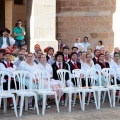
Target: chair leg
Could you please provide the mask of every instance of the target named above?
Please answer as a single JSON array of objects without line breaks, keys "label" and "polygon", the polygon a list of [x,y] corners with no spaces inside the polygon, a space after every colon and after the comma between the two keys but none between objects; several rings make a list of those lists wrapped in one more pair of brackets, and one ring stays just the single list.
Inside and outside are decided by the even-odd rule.
[{"label": "chair leg", "polygon": [[58,96],[59,104],[60,102],[60,101],[62,93],[60,92]]},{"label": "chair leg", "polygon": [[103,104],[105,100],[106,95],[106,91],[104,91],[104,93],[102,103]]},{"label": "chair leg", "polygon": [[12,97],[14,106],[14,110],[16,117],[18,117],[17,108],[15,97],[14,96]]},{"label": "chair leg", "polygon": [[4,112],[7,112],[7,98],[3,98],[4,106]]},{"label": "chair leg", "polygon": [[42,112],[43,116],[45,114],[46,104],[46,95],[43,95],[43,99]]},{"label": "chair leg", "polygon": [[87,105],[89,105],[90,98],[91,96],[91,92],[87,93],[89,94],[88,97]]},{"label": "chair leg", "polygon": [[95,103],[96,109],[98,109],[97,105],[97,101],[95,91],[93,92]]},{"label": "chair leg", "polygon": [[67,108],[68,98],[68,93],[66,93],[65,101],[65,105]]},{"label": "chair leg", "polygon": [[18,104],[18,100],[19,96],[16,95],[16,106]]},{"label": "chair leg", "polygon": [[22,116],[23,107],[24,101],[24,96],[21,96],[20,107],[20,111],[19,116]]},{"label": "chair leg", "polygon": [[34,97],[35,101],[35,105],[37,113],[38,116],[39,114],[38,103],[37,96],[36,94]]},{"label": "chair leg", "polygon": [[1,104],[2,98],[0,98],[0,107],[1,109]]},{"label": "chair leg", "polygon": [[116,90],[111,91],[113,92],[113,107],[115,107],[115,103],[116,97]]},{"label": "chair leg", "polygon": [[112,106],[111,99],[110,92],[108,89],[108,95],[110,106],[111,108]]},{"label": "chair leg", "polygon": [[72,93],[68,93],[69,99],[69,104],[68,111],[71,112],[71,105],[72,97]]},{"label": "chair leg", "polygon": [[25,111],[28,111],[28,97],[26,95],[25,100]]},{"label": "chair leg", "polygon": [[74,93],[73,100],[73,108],[75,105],[77,93]]},{"label": "chair leg", "polygon": [[79,93],[79,99],[81,110],[82,108],[82,101],[80,91]]},{"label": "chair leg", "polygon": [[59,107],[57,96],[57,94],[55,94],[55,100],[58,113],[60,112]]},{"label": "chair leg", "polygon": [[98,101],[97,99],[98,103],[97,101],[98,105],[98,109],[100,109],[101,99],[100,101],[101,97],[101,91],[98,91]]},{"label": "chair leg", "polygon": [[82,93],[82,109],[84,112],[85,108],[85,94],[87,93],[83,92]]}]

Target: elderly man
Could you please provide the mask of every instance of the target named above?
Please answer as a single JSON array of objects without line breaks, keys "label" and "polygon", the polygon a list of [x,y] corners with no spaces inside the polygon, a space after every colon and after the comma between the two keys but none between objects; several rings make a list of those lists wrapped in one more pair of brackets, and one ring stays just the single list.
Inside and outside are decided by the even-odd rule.
[{"label": "elderly man", "polygon": [[[11,57],[11,53],[9,52],[5,52],[4,54],[3,52],[4,59],[3,63],[0,63],[0,71],[6,71],[10,73],[11,75],[12,77],[14,70],[15,71],[16,71],[16,67],[13,63],[12,64],[10,59]],[[8,89],[8,76],[5,76],[5,79],[3,85],[3,89],[6,90]],[[11,76],[11,84],[10,88],[13,89],[15,89],[15,85],[13,77],[12,78]],[[10,108],[13,109],[12,99],[8,99],[9,105],[10,103]],[[19,83],[16,81],[17,88],[19,88]]]},{"label": "elderly man", "polygon": [[24,53],[21,49],[18,53],[18,60],[13,63],[15,64],[18,69],[20,64],[23,60],[24,62]]},{"label": "elderly man", "polygon": [[9,46],[11,46],[15,44],[15,40],[10,36],[10,30],[6,29],[8,28],[3,28],[0,32],[2,36],[0,38],[0,48],[5,49]]}]

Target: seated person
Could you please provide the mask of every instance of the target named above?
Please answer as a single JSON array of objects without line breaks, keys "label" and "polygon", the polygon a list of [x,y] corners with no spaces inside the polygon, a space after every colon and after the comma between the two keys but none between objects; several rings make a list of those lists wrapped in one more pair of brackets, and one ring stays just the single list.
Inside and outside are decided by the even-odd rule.
[{"label": "seated person", "polygon": [[115,52],[114,55],[114,59],[111,63],[110,65],[112,69],[114,69],[116,73],[117,83],[118,84],[120,84],[120,75],[119,71],[116,70],[119,68],[120,68],[120,62],[119,57],[119,53]]},{"label": "seated person", "polygon": [[[3,53],[4,59],[5,60],[1,63],[0,64],[0,69],[1,71],[5,71],[9,73],[11,76],[13,76],[13,72],[17,70],[16,66],[12,63],[10,59],[11,57],[11,53],[9,52],[5,52]],[[3,84],[3,88],[4,90],[8,90],[8,76],[5,76],[5,80]],[[16,89],[15,86],[14,80],[13,77],[12,77],[11,78],[11,84],[10,88],[12,89]],[[10,103],[10,108],[13,109],[14,107],[12,101],[12,99],[8,99],[9,105]],[[19,88],[19,83],[16,81],[17,88]]]},{"label": "seated person", "polygon": [[101,40],[99,41],[98,42],[98,46],[97,44],[96,49],[100,49],[99,50],[104,47],[102,40]]},{"label": "seated person", "polygon": [[[32,87],[33,88],[35,88],[35,81],[33,72],[37,70],[39,70],[38,66],[33,62],[34,56],[32,53],[28,53],[26,59],[26,61],[22,61],[19,66],[19,70],[24,70],[30,72],[33,78]],[[33,97],[30,97],[28,101],[28,105],[29,109],[33,109],[32,104]],[[30,87],[29,84],[29,75],[25,80],[25,85],[28,89]]]},{"label": "seated person", "polygon": [[53,56],[54,54],[54,48],[49,46],[50,47],[45,48],[44,51],[46,53],[47,61],[55,56]]}]

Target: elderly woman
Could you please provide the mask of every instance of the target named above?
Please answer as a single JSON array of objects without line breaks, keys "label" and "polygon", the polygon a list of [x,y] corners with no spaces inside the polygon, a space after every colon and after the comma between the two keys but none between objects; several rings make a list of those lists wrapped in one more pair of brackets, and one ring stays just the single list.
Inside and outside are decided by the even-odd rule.
[{"label": "elderly woman", "polygon": [[[19,70],[24,70],[30,72],[33,78],[32,87],[33,88],[35,88],[35,81],[33,73],[34,71],[39,70],[38,66],[33,62],[34,55],[32,53],[28,53],[26,59],[26,61],[22,61],[19,66]],[[25,85],[28,89],[30,87],[29,84],[29,77],[30,76],[26,77],[25,84]],[[32,104],[32,98],[34,97],[30,97],[28,102],[29,104],[29,109],[33,109]]]},{"label": "elderly woman", "polygon": [[[59,94],[59,92],[60,88],[57,82],[55,81],[57,80],[52,79],[53,74],[53,70],[50,64],[47,63],[46,55],[44,54],[43,53],[40,57],[40,64],[39,62],[38,66],[40,70],[45,70],[49,73],[51,77],[50,84],[52,89],[57,92],[58,96]],[[47,76],[44,81],[45,86],[47,86],[48,82],[47,81]]]}]

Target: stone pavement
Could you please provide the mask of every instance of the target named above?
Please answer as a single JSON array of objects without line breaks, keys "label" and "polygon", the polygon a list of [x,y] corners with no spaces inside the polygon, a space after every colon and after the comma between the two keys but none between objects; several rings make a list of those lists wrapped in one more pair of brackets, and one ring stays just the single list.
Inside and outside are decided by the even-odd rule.
[{"label": "stone pavement", "polygon": [[73,110],[72,111],[71,113],[67,112],[67,107],[61,106],[60,107],[60,113],[57,113],[56,110],[56,106],[54,105],[50,105],[53,107],[50,109],[46,109],[46,113],[45,115],[41,115],[41,106],[40,109],[40,116],[36,115],[36,111],[30,110],[27,112],[24,111],[23,113],[23,117],[21,117],[15,118],[15,116],[13,110],[8,110],[8,112],[3,114],[3,110],[0,111],[0,120],[120,120],[120,103],[118,103],[116,104],[116,108],[110,108],[108,103],[105,103],[102,105],[100,110],[96,110],[94,104],[90,104],[88,107],[87,105],[84,112],[82,111],[81,110],[78,103],[77,103],[75,107],[71,109]]}]

